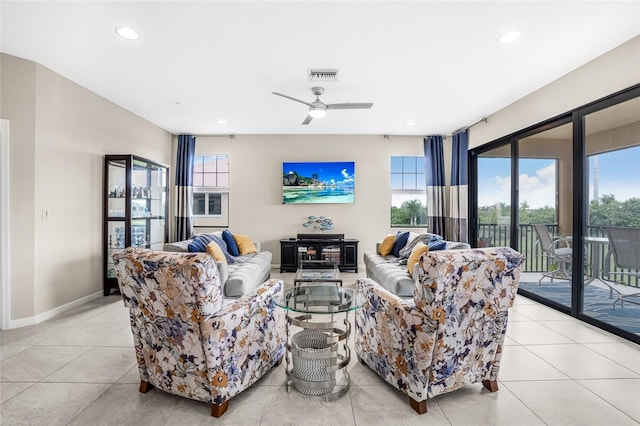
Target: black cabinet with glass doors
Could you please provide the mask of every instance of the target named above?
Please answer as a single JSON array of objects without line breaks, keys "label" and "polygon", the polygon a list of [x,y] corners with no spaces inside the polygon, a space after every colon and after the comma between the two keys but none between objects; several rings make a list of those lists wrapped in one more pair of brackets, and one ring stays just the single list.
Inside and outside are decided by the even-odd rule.
[{"label": "black cabinet with glass doors", "polygon": [[110,294],[112,289],[118,289],[112,255],[131,246],[161,250],[168,237],[168,166],[133,155],[106,155],[104,174],[104,220],[103,226],[104,272],[103,292],[105,296]]}]

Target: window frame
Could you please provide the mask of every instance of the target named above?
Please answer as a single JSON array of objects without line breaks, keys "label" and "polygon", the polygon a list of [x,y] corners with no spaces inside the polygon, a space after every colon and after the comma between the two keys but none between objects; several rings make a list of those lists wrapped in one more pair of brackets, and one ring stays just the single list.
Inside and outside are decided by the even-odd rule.
[{"label": "window frame", "polygon": [[[424,168],[424,157],[417,155],[390,155],[390,221],[389,223],[391,228],[427,228],[428,224],[428,216],[424,224],[396,224],[392,223],[391,211],[393,207],[399,208],[399,206],[394,206],[393,201],[394,197],[399,195],[406,196],[416,195],[415,199],[418,199],[424,207],[426,212],[426,174]],[[393,178],[399,176],[402,188],[394,188]],[[400,159],[401,171],[394,170],[394,159]],[[415,184],[405,187],[407,176],[412,176]],[[412,159],[416,163],[411,167],[405,169],[406,159]],[[422,182],[419,181],[420,176],[422,176]]]},{"label": "window frame", "polygon": [[[210,154],[196,154],[194,160],[193,182],[192,185],[193,194],[205,194],[205,210],[204,214],[195,214],[195,197],[192,197],[191,209],[195,227],[228,227],[229,209],[229,200],[231,173],[231,160],[229,154]],[[218,186],[204,185],[206,175],[216,175],[215,182],[219,181],[219,175],[226,175],[226,185]],[[220,196],[220,213],[209,213],[210,196]],[[215,159],[216,171],[206,171],[204,164],[212,158]],[[220,171],[216,170],[221,159],[226,162],[226,170]],[[197,169],[200,164],[200,170]]]}]

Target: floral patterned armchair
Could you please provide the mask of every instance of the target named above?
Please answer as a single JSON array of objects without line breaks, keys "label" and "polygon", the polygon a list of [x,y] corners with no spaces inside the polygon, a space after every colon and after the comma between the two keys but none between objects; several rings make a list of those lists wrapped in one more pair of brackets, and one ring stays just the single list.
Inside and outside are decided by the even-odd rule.
[{"label": "floral patterned armchair", "polygon": [[521,253],[507,247],[465,250],[430,251],[422,255],[416,268],[414,294],[413,299],[401,299],[370,279],[358,280],[357,285],[367,298],[364,307],[356,312],[356,327],[355,348],[359,360],[376,372],[385,380],[408,396],[412,407],[421,414],[427,411],[426,400],[475,382],[481,382],[491,392],[497,391],[497,376],[507,325],[508,309],[512,304],[517,292],[523,259]]},{"label": "floral patterned armchair", "polygon": [[118,282],[125,304],[130,310],[130,319],[141,383],[140,392],[145,393],[155,387],[170,393],[197,400],[212,403],[211,416],[219,417],[227,410],[230,398],[246,389],[282,360],[285,342],[282,313],[275,305],[275,299],[282,291],[282,281],[269,280],[252,292],[234,300],[223,300],[222,288],[214,258],[205,253],[175,253],[155,251],[141,248],[129,248],[114,255]]}]

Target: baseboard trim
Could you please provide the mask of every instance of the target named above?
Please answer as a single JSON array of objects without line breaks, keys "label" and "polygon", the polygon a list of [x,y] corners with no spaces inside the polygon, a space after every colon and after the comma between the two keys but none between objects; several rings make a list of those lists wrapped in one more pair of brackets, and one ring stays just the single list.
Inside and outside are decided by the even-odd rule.
[{"label": "baseboard trim", "polygon": [[102,290],[97,292],[80,298],[50,310],[31,317],[22,318],[14,320],[10,320],[8,329],[18,328],[37,324],[53,318],[78,306],[80,306],[91,301],[99,299],[103,296]]}]

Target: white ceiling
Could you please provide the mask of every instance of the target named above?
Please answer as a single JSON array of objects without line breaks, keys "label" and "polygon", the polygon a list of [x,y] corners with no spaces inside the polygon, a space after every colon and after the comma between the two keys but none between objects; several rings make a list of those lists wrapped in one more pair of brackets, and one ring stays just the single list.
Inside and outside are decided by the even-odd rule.
[{"label": "white ceiling", "polygon": [[[630,39],[640,34],[640,1],[513,1],[507,2],[485,1],[386,1],[287,1],[239,1],[43,2],[2,0],[0,4],[1,51],[37,62],[173,133],[214,134],[448,134],[504,107]],[[314,98],[309,88],[318,84],[307,81],[307,68],[339,68],[339,81],[320,84],[325,90],[322,100],[328,103],[373,102],[371,110],[335,110],[303,127],[307,106],[271,94],[272,90],[311,102]],[[114,32],[115,26],[130,26],[142,33],[139,41],[124,41]],[[496,39],[511,28],[523,31],[522,39],[512,44],[500,45]]]}]

